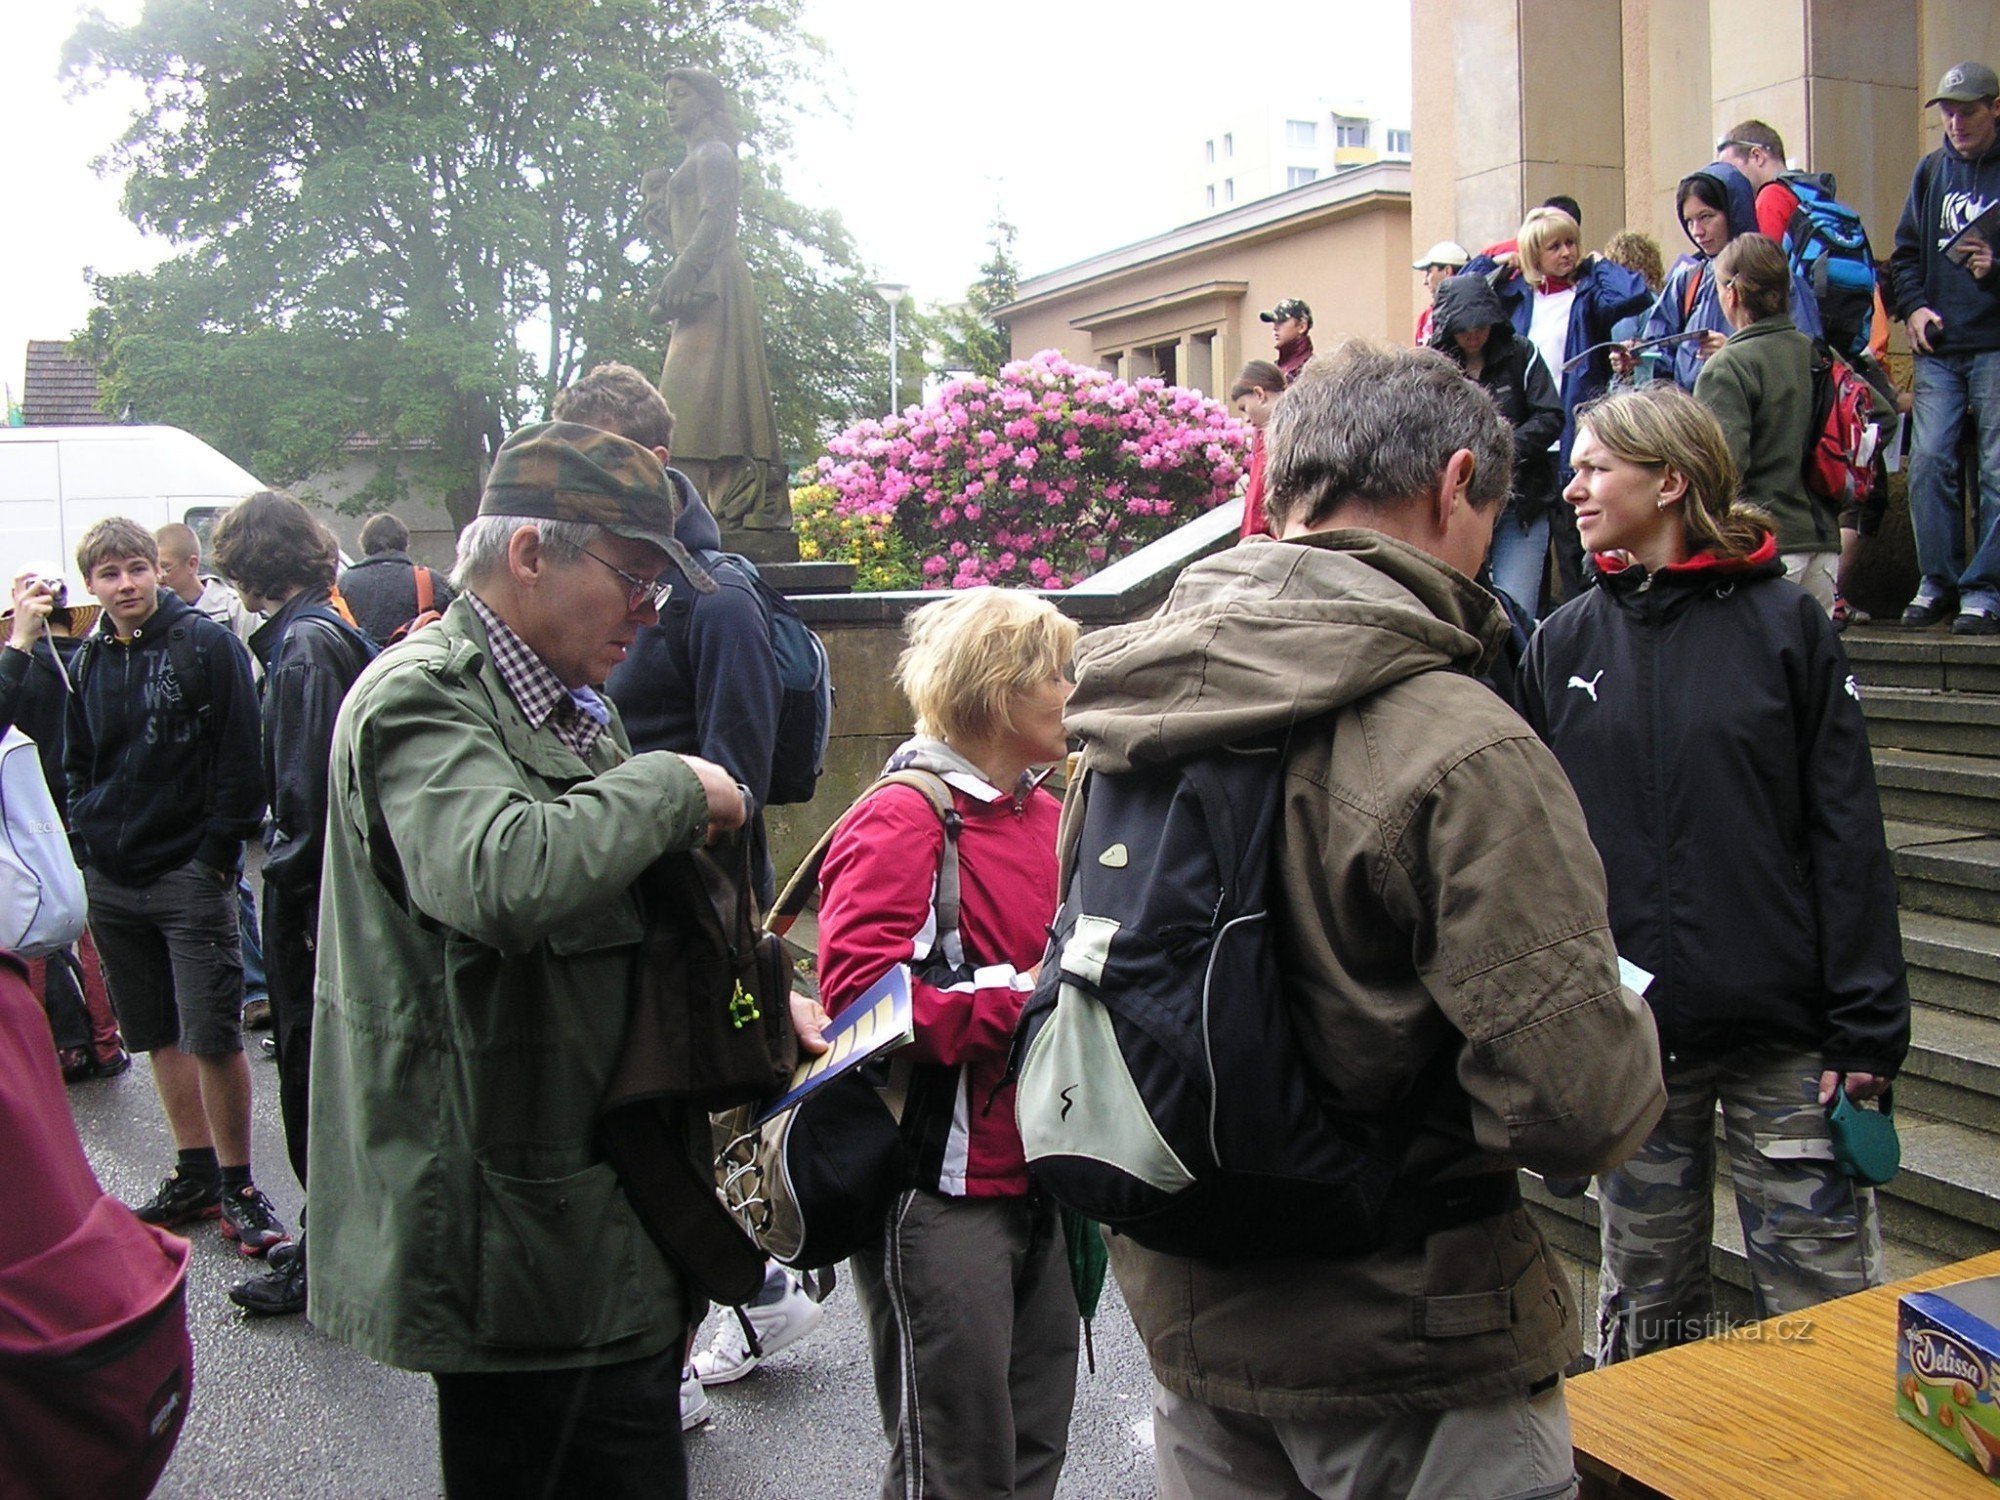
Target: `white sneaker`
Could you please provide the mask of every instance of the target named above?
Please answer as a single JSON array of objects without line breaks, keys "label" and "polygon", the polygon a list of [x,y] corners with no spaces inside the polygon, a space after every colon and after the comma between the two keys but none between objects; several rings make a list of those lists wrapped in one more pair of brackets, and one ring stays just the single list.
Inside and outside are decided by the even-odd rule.
[{"label": "white sneaker", "polygon": [[[795,1278],[786,1274],[786,1294],[772,1305],[723,1310],[721,1324],[709,1347],[694,1355],[693,1372],[703,1386],[731,1383],[751,1373],[761,1360],[784,1350],[811,1332],[823,1317],[823,1307],[809,1296]],[[744,1331],[739,1313],[747,1317],[755,1332],[760,1352],[753,1352]]]},{"label": "white sneaker", "polygon": [[702,1383],[696,1376],[692,1367],[684,1367],[679,1393],[680,1419],[681,1427],[684,1432],[706,1423],[710,1416],[710,1403]]}]

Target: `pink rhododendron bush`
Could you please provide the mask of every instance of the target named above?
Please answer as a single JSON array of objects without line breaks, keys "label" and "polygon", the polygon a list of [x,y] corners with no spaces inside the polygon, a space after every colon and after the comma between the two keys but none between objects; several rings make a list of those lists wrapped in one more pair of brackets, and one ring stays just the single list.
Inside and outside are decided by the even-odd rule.
[{"label": "pink rhododendron bush", "polygon": [[1229,498],[1247,460],[1248,431],[1214,400],[1153,378],[1130,382],[1045,351],[1005,366],[996,379],[971,378],[947,383],[931,402],[880,422],[864,421],[831,441],[817,478],[832,491],[834,510],[852,516],[883,517],[917,559],[925,589],[985,584],[1063,588]]}]

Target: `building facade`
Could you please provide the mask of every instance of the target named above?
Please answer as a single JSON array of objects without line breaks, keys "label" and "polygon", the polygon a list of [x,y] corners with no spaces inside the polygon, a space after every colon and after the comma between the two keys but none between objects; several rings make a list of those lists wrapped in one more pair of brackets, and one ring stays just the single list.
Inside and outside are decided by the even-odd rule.
[{"label": "building facade", "polygon": [[1204,215],[1306,185],[1337,172],[1388,160],[1409,161],[1413,136],[1407,123],[1351,102],[1340,105],[1310,98],[1261,103],[1222,115],[1194,142],[1187,179],[1187,211]]},{"label": "building facade", "polygon": [[1525,209],[1558,192],[1574,196],[1583,208],[1585,246],[1599,246],[1623,226],[1656,236],[1669,260],[1690,248],[1673,203],[1678,180],[1713,160],[1720,133],[1743,118],[1761,118],[1782,134],[1793,166],[1835,173],[1842,197],[1864,215],[1877,256],[1886,258],[1915,163],[1942,139],[1938,116],[1922,102],[1951,63],[1971,59],[2000,67],[2000,4],[1992,0],[1412,0],[1413,128],[1424,147],[1412,165],[1414,239],[1421,244],[1452,238],[1472,248],[1514,234]]},{"label": "building facade", "polygon": [[1285,298],[1302,298],[1314,310],[1314,342],[1323,349],[1344,334],[1407,341],[1414,314],[1411,279],[1410,166],[1387,160],[1326,176],[1021,282],[1017,300],[995,314],[1007,326],[1015,359],[1052,347],[1076,363],[1104,368],[1127,378],[1153,376],[1223,397],[1244,361],[1274,355],[1270,329],[1257,315]]}]

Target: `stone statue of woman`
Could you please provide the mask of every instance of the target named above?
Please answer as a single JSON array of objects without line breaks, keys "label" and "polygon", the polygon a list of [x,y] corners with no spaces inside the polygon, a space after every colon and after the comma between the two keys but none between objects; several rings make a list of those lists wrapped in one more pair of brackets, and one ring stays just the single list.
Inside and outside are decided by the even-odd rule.
[{"label": "stone statue of woman", "polygon": [[740,182],[736,132],[727,91],[711,73],[681,68],[665,76],[668,119],[688,148],[678,168],[650,170],[643,179],[644,223],[674,251],[673,264],[654,293],[648,311],[655,323],[673,325],[659,387],[676,418],[672,461],[700,490],[723,529],[725,545],[761,562],[795,559],[786,467],[782,459],[762,328],[749,271],[738,246]]}]

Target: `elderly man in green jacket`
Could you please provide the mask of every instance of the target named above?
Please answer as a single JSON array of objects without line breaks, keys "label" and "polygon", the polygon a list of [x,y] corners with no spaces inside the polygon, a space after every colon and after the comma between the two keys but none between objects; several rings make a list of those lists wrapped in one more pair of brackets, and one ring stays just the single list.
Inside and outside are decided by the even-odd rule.
[{"label": "elderly man in green jacket", "polygon": [[695,1298],[637,1220],[617,1177],[592,1145],[592,1127],[621,1044],[642,922],[632,883],[653,860],[741,825],[745,805],[735,780],[709,761],[668,753],[632,754],[615,709],[595,691],[656,613],[674,544],[675,494],[654,454],[611,433],[551,422],[516,433],[497,454],[476,520],[461,535],[454,580],[462,592],[441,620],[375,661],[346,699],[333,740],[308,1162],[314,1191],[311,1321],[375,1360],[435,1375],[445,1489],[449,1495],[682,1496],[686,1481],[677,1410],[681,1347]]}]

